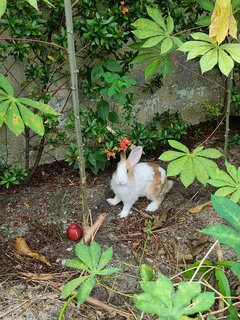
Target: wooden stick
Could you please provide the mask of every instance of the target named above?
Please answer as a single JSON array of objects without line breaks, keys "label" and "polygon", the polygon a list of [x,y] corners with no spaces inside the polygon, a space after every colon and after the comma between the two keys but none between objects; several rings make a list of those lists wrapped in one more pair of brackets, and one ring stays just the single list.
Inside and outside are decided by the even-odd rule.
[{"label": "wooden stick", "polygon": [[90,244],[93,240],[98,230],[103,223],[107,216],[107,213],[103,213],[99,215],[97,219],[93,224],[91,227],[84,229],[86,230],[83,237],[81,241],[82,242],[86,244]]}]

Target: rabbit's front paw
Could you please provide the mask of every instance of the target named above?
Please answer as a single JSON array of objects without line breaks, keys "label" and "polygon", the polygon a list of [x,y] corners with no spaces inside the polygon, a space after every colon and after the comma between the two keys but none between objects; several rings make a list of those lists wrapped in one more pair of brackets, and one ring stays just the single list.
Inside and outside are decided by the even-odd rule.
[{"label": "rabbit's front paw", "polygon": [[159,202],[158,201],[154,201],[152,202],[147,206],[146,211],[152,212],[158,209],[159,205]]},{"label": "rabbit's front paw", "polygon": [[108,198],[107,201],[110,205],[117,205],[121,200],[116,196],[113,198]]},{"label": "rabbit's front paw", "polygon": [[129,212],[122,210],[118,216],[121,218],[124,218],[128,216]]}]

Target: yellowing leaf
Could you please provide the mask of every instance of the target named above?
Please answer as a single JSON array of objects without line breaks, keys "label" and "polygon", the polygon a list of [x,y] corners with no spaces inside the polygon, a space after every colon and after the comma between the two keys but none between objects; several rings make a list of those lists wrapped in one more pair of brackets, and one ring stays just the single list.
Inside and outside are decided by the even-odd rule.
[{"label": "yellowing leaf", "polygon": [[53,56],[49,55],[48,56],[47,55],[48,59],[54,62],[56,62],[56,60]]},{"label": "yellowing leaf", "polygon": [[233,38],[237,38],[237,24],[235,19],[233,16],[232,9],[231,0],[216,0],[215,7],[211,17],[211,23],[209,31],[209,36],[215,41],[219,44],[222,43],[229,33]]}]

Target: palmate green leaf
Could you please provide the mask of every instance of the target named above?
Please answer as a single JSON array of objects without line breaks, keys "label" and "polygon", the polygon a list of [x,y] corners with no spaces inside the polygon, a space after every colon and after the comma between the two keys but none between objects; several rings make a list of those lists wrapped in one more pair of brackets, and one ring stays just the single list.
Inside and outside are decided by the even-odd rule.
[{"label": "palmate green leaf", "polygon": [[236,251],[239,260],[240,256],[240,245],[239,247],[240,239],[240,233],[227,226],[223,225],[214,225],[199,231],[201,232],[212,236],[216,238],[223,244],[228,246],[232,248]]},{"label": "palmate green leaf", "polygon": [[157,59],[152,61],[146,66],[144,74],[145,74],[145,79],[147,79],[151,77],[155,74],[156,74],[160,66],[161,62],[161,58],[159,58]]},{"label": "palmate green leaf", "polygon": [[180,38],[176,37],[177,36],[172,36],[171,38],[173,42],[174,42],[178,49],[183,43]]},{"label": "palmate green leaf", "polygon": [[37,10],[38,10],[37,0],[26,0],[27,2]]},{"label": "palmate green leaf", "polygon": [[209,16],[205,16],[201,17],[195,21],[196,26],[197,25],[204,26],[209,26],[211,23],[211,17]]},{"label": "palmate green leaf", "polygon": [[82,243],[78,243],[75,247],[75,252],[77,256],[88,268],[88,269],[92,270],[93,268],[92,260],[89,246]]},{"label": "palmate green leaf", "polygon": [[173,176],[177,175],[181,172],[185,165],[188,160],[188,158],[189,157],[185,156],[174,160],[170,162],[167,168],[167,176]]},{"label": "palmate green leaf", "polygon": [[240,44],[232,43],[230,44],[224,44],[220,46],[220,48],[228,52],[232,58],[234,60],[239,63],[240,63]]},{"label": "palmate green leaf", "polygon": [[212,46],[213,42],[212,44],[212,39],[208,36],[210,35],[201,32],[197,32],[192,34],[191,33],[191,37],[195,40],[205,41],[211,44]]},{"label": "palmate green leaf", "polygon": [[218,52],[217,48],[210,49],[207,53],[202,56],[199,63],[200,63],[200,66],[202,73],[206,72],[213,69],[213,67],[217,64],[218,60]]},{"label": "palmate green leaf", "polygon": [[197,156],[195,157],[193,157],[193,162],[195,174],[197,180],[201,183],[205,185],[207,183],[209,176],[208,172],[206,168],[202,163],[200,159],[199,160]]},{"label": "palmate green leaf", "polygon": [[170,59],[165,56],[162,60],[162,65],[160,70],[163,77],[164,78],[169,75],[171,68],[171,63]]},{"label": "palmate green leaf", "polygon": [[232,69],[233,69],[234,65],[234,63],[231,57],[223,50],[219,47],[218,54],[218,63],[220,71],[226,76],[228,76]]},{"label": "palmate green leaf", "polygon": [[204,46],[197,47],[195,48],[190,50],[187,56],[187,61],[195,58],[198,56],[204,55],[206,53],[210,50],[212,49],[212,45],[208,44],[207,44]]},{"label": "palmate green leaf", "polygon": [[197,0],[197,1],[204,10],[211,12],[214,10],[214,3],[210,0]]},{"label": "palmate green leaf", "polygon": [[94,287],[96,283],[94,277],[89,277],[88,279],[84,281],[80,287],[77,292],[77,299],[78,305],[80,305],[86,301]]},{"label": "palmate green leaf", "polygon": [[167,31],[169,35],[174,31],[174,23],[173,19],[169,14],[166,20],[167,22]]},{"label": "palmate green leaf", "polygon": [[185,165],[181,171],[180,174],[180,179],[183,184],[186,188],[190,185],[192,184],[195,179],[195,172],[196,170],[194,168],[192,158],[188,158],[188,159]]},{"label": "palmate green leaf", "polygon": [[163,29],[159,27],[159,25],[151,20],[149,19],[144,18],[140,18],[131,25],[137,29],[131,32],[139,39],[144,39],[149,38],[154,36],[163,35]]},{"label": "palmate green leaf", "polygon": [[9,82],[6,77],[2,76],[4,75],[0,73],[0,87],[7,95],[12,96],[14,95],[14,91],[13,88]]},{"label": "palmate green leaf", "polygon": [[[219,291],[223,296],[224,297],[230,297],[231,295],[231,291],[229,283],[224,271],[222,269],[218,268],[216,268],[215,271],[215,275],[218,285]],[[230,304],[231,304],[231,298],[225,298],[226,301]]]},{"label": "palmate green leaf", "polygon": [[202,146],[198,146],[200,147],[196,147],[192,152],[193,155],[198,155],[196,154],[200,153],[200,151],[201,151],[205,148]]},{"label": "palmate green leaf", "polygon": [[0,3],[0,18],[1,18],[5,11],[6,10],[7,2],[6,0],[1,0]]},{"label": "palmate green leaf", "polygon": [[240,231],[240,206],[228,199],[214,195],[214,196],[211,197],[211,201],[214,209],[217,211],[218,215],[222,217],[234,227]]},{"label": "palmate green leaf", "polygon": [[214,303],[215,299],[215,296],[213,292],[203,292],[205,293],[200,293],[197,297],[192,300],[192,304],[186,308],[184,309],[184,313],[188,315],[192,315],[196,313],[205,311],[209,309]]},{"label": "palmate green leaf", "polygon": [[111,260],[113,255],[113,251],[112,247],[110,247],[104,251],[101,256],[98,264],[98,270],[102,270],[110,261]]},{"label": "palmate green leaf", "polygon": [[237,189],[236,191],[231,194],[230,200],[231,200],[236,203],[240,200],[240,190]]},{"label": "palmate green leaf", "polygon": [[[221,170],[218,168],[216,168],[216,169],[210,172],[210,177],[214,179],[215,180],[224,181],[226,186],[236,186],[236,182],[234,181],[230,175],[228,175],[225,171]],[[209,182],[211,185],[211,180]]]},{"label": "palmate green leaf", "polygon": [[152,267],[146,264],[141,264],[140,268],[139,272],[140,270],[141,279],[144,281],[152,281],[154,276],[153,269]]},{"label": "palmate green leaf", "polygon": [[111,267],[104,269],[98,272],[97,274],[100,275],[104,276],[105,275],[111,275],[111,274],[119,272],[121,269],[116,267]]},{"label": "palmate green leaf", "polygon": [[81,270],[88,271],[88,267],[78,258],[74,258],[69,260],[64,264],[68,267],[77,269]]},{"label": "palmate green leaf", "polygon": [[167,152],[163,152],[159,158],[160,160],[165,161],[171,161],[178,158],[187,155],[183,152],[173,151],[165,151]]},{"label": "palmate green leaf", "polygon": [[159,57],[159,53],[145,53],[141,54],[134,58],[132,62],[130,63],[135,64],[142,62],[143,62],[152,58]]},{"label": "palmate green leaf", "polygon": [[198,159],[201,161],[202,165],[204,165],[209,175],[210,176],[212,172],[218,169],[218,167],[216,163],[212,160],[208,159],[209,158],[203,157],[198,155]]},{"label": "palmate green leaf", "polygon": [[92,261],[93,268],[97,268],[101,255],[101,247],[97,242],[93,241],[89,247],[90,248],[90,252]]},{"label": "palmate green leaf", "polygon": [[0,128],[3,124],[5,115],[6,114],[9,107],[11,103],[8,99],[7,101],[4,101],[0,102]]},{"label": "palmate green leaf", "polygon": [[149,48],[153,47],[163,40],[164,38],[164,36],[154,36],[156,37],[151,37],[145,41],[141,48]]},{"label": "palmate green leaf", "polygon": [[165,31],[167,31],[167,28],[163,17],[160,10],[152,7],[147,6],[146,9],[147,7],[147,12],[150,17]]},{"label": "palmate green leaf", "polygon": [[5,122],[8,127],[13,133],[17,135],[21,134],[24,130],[24,124],[18,109],[16,103],[12,102],[8,109],[7,114],[6,112]]},{"label": "palmate green leaf", "polygon": [[52,107],[46,104],[42,103],[41,102],[26,98],[17,98],[17,101],[23,104],[34,108],[39,110],[45,114],[49,114],[51,115],[58,116],[61,114],[57,112],[52,108]]},{"label": "palmate green leaf", "polygon": [[184,43],[177,49],[183,52],[187,52],[193,49],[194,49],[204,46],[208,45],[212,47],[213,48],[216,46],[206,43],[208,42],[202,41],[188,41]]},{"label": "palmate green leaf", "polygon": [[222,187],[218,189],[215,193],[215,195],[221,196],[224,197],[231,194],[236,191],[236,187],[225,186],[227,187]]},{"label": "palmate green leaf", "polygon": [[169,145],[174,148],[178,150],[182,151],[187,154],[190,154],[190,152],[188,148],[186,146],[179,142],[175,140],[168,140]]},{"label": "palmate green leaf", "polygon": [[162,55],[170,51],[173,47],[173,42],[171,38],[169,37],[168,37],[164,39],[161,44],[161,55]]},{"label": "palmate green leaf", "polygon": [[201,292],[201,287],[200,283],[180,282],[178,288],[174,297],[174,306],[180,310],[191,304],[191,300],[198,296]]},{"label": "palmate green leaf", "polygon": [[31,129],[38,134],[38,135],[43,136],[45,131],[44,127],[43,120],[41,117],[36,114],[35,114],[29,109],[20,103],[18,102],[16,102],[16,103],[18,107],[23,121],[25,125]]},{"label": "palmate green leaf", "polygon": [[65,285],[64,286],[61,292],[61,294],[60,298],[63,299],[67,298],[80,284],[86,280],[89,276],[82,276],[78,278],[76,278],[70,281]]}]

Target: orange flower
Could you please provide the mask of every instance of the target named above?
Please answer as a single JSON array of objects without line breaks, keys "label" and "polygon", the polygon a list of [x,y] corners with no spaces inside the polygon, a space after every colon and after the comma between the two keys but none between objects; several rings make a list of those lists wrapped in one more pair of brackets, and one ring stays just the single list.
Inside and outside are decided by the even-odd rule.
[{"label": "orange flower", "polygon": [[104,153],[106,153],[108,157],[108,161],[110,158],[110,157],[114,157],[115,155],[115,153],[107,149],[106,150],[105,148]]},{"label": "orange flower", "polygon": [[132,145],[132,142],[125,137],[121,140],[120,139],[119,145],[120,143],[120,147],[117,149],[120,151],[125,151],[129,148],[128,147]]},{"label": "orange flower", "polygon": [[124,14],[128,12],[129,11],[127,7],[123,7],[121,12],[123,13],[121,14]]}]

